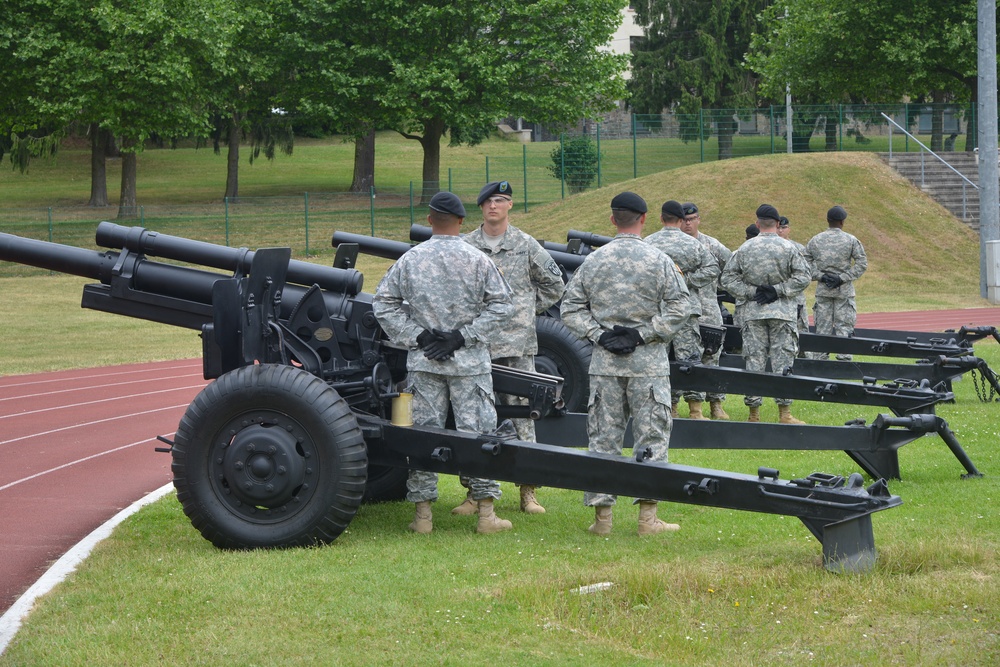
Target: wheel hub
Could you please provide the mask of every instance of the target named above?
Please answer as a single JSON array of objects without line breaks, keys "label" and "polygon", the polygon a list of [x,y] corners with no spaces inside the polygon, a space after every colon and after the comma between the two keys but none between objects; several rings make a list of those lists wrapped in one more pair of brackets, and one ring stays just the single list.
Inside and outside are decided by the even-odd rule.
[{"label": "wheel hub", "polygon": [[228,484],[229,490],[236,499],[251,506],[274,508],[288,503],[304,483],[307,471],[297,438],[288,430],[274,424],[267,425],[262,423],[251,425],[238,431],[225,449],[221,459],[217,459],[223,478]]}]

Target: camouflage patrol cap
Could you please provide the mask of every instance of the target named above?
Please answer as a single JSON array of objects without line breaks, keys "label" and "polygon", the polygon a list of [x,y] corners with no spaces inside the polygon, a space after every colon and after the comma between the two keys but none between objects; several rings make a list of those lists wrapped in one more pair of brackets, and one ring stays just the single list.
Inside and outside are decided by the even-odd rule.
[{"label": "camouflage patrol cap", "polygon": [[780,216],[777,210],[774,206],[767,204],[761,204],[756,211],[756,217],[759,219],[770,219],[776,221],[780,221]]},{"label": "camouflage patrol cap", "polygon": [[827,215],[827,220],[837,222],[843,221],[847,218],[847,213],[845,209],[838,205],[829,209]]},{"label": "camouflage patrol cap", "polygon": [[619,194],[614,197],[611,202],[611,210],[626,210],[641,214],[647,212],[647,206],[645,201],[642,197],[635,193],[626,191]]},{"label": "camouflage patrol cap", "polygon": [[685,215],[685,211],[680,203],[674,200],[668,200],[661,206],[661,217],[671,217],[681,219],[683,219]]},{"label": "camouflage patrol cap", "polygon": [[506,180],[487,183],[481,190],[477,198],[477,206],[481,206],[488,198],[496,194],[502,195],[512,199],[513,193],[511,185]]},{"label": "camouflage patrol cap", "polygon": [[459,197],[453,193],[444,191],[436,193],[431,199],[428,205],[430,209],[462,218],[466,218],[466,211]]}]

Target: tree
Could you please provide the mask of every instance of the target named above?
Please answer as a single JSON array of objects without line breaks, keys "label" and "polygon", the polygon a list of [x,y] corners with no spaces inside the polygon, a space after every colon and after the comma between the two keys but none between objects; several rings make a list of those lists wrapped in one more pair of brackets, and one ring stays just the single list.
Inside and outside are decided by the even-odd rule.
[{"label": "tree", "polygon": [[[847,102],[870,103],[896,102],[904,98],[976,102],[976,1],[962,0],[947,3],[936,0],[873,0],[861,3],[850,0],[784,0],[762,13],[763,23],[770,28],[755,36],[747,57],[748,65],[761,76],[761,92],[776,99],[790,85],[797,102]],[[966,145],[974,146],[974,133]],[[940,143],[940,123],[936,139]],[[968,131],[975,132],[971,122]]]},{"label": "tree", "polygon": [[447,134],[452,144],[474,144],[489,135],[499,118],[515,115],[550,124],[567,124],[613,107],[624,91],[620,76],[626,59],[603,50],[620,21],[621,3],[616,0],[554,0],[475,2],[471,0],[439,0],[417,3],[401,0],[344,0],[340,1],[294,0],[289,27],[292,53],[312,65],[310,71],[300,70],[296,75],[302,87],[295,107],[315,113],[321,110],[354,139],[366,137],[373,129],[392,129],[421,144],[423,151],[423,200],[439,189],[441,139]]},{"label": "tree", "polygon": [[[704,108],[733,109],[756,106],[756,77],[742,62],[753,33],[759,29],[758,13],[768,4],[765,0],[650,0],[635,4],[637,22],[646,26],[646,34],[632,55],[632,76],[628,85],[631,106],[639,113],[660,114],[666,107],[693,118]],[[732,156],[732,138],[739,126],[731,112],[710,115],[717,128],[720,160]],[[701,135],[700,126],[688,133],[693,138]]]},{"label": "tree", "polygon": [[560,143],[550,154],[551,164],[548,168],[551,174],[570,188],[571,193],[579,193],[585,191],[596,179],[598,174],[599,156],[597,145],[587,136],[579,136]]},{"label": "tree", "polygon": [[92,126],[118,137],[122,158],[122,178],[118,217],[131,217],[136,211],[136,157],[150,137],[208,136],[208,106],[214,93],[205,83],[212,81],[215,65],[225,63],[233,27],[238,24],[237,6],[230,0],[176,0],[167,6],[159,0],[107,0],[98,4],[76,0],[9,0],[17,16],[30,17],[10,39],[16,45],[12,67],[18,69],[17,125],[27,131],[47,129],[56,133],[71,125]]}]

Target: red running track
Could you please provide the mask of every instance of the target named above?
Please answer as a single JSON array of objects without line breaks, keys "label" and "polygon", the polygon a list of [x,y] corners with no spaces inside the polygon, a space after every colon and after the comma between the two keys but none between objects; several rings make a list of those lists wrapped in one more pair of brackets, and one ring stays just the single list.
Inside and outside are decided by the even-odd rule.
[{"label": "red running track", "polygon": [[[127,506],[170,481],[170,456],[154,451],[156,435],[172,436],[185,409],[204,385],[200,360],[175,361],[0,378],[0,558],[0,614],[7,610],[54,562],[85,536]],[[1000,325],[1000,307],[941,311],[859,314],[857,327],[936,332],[968,325]]]},{"label": "red running track", "polygon": [[155,452],[157,434],[171,436],[187,406],[205,385],[200,359],[28,375],[0,377],[0,596],[0,614],[7,610],[50,566],[70,548],[125,507],[171,481],[169,454]]}]

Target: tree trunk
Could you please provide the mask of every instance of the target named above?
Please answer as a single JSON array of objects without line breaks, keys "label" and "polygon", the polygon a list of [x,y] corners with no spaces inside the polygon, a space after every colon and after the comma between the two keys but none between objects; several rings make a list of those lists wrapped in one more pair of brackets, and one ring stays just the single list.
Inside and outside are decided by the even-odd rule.
[{"label": "tree trunk", "polygon": [[355,140],[354,169],[353,179],[349,192],[358,193],[369,193],[374,186],[375,150],[375,133],[372,129],[368,134]]},{"label": "tree trunk", "polygon": [[932,151],[940,153],[943,148],[943,136],[944,112],[942,108],[938,106],[944,99],[944,95],[942,91],[936,90],[932,92],[932,100],[935,106],[932,109],[932,122],[931,143],[930,147]]},{"label": "tree trunk", "polygon": [[225,197],[230,201],[238,199],[239,179],[239,167],[240,135],[239,124],[234,113],[228,125],[227,144],[227,175]]},{"label": "tree trunk", "polygon": [[738,127],[736,120],[730,117],[726,117],[717,119],[718,159],[721,160],[733,158],[733,139]]},{"label": "tree trunk", "polygon": [[122,146],[121,191],[119,205],[118,219],[135,219],[138,215],[136,185],[137,163],[137,154],[130,149],[135,145],[135,141],[128,139],[123,139]]},{"label": "tree trunk", "polygon": [[97,123],[92,123],[90,127],[91,145],[91,194],[87,206],[92,207],[108,207],[106,164],[106,152],[108,140],[107,132],[101,129]]},{"label": "tree trunk", "polygon": [[825,117],[825,151],[837,151],[838,149],[837,133],[838,129],[838,123],[835,117],[831,114],[827,114]]},{"label": "tree trunk", "polygon": [[423,165],[422,176],[423,180],[420,203],[425,204],[429,203],[431,197],[440,190],[440,144],[445,128],[444,120],[437,118],[423,121],[423,135],[420,140],[423,150]]}]

